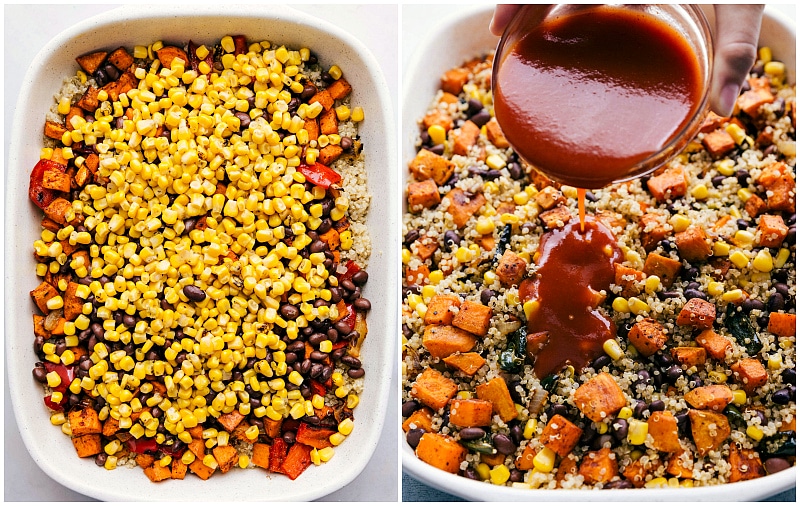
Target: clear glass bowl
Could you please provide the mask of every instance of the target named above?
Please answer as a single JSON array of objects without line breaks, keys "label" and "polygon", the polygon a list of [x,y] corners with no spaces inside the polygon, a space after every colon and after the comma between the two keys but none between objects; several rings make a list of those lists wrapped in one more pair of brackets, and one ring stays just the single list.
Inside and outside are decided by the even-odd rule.
[{"label": "clear glass bowl", "polygon": [[[677,31],[685,40],[696,56],[699,69],[701,86],[698,100],[688,114],[688,120],[668,138],[658,150],[635,160],[628,171],[611,181],[587,169],[586,173],[566,181],[554,171],[549,171],[544,167],[538,167],[532,160],[526,160],[533,167],[554,180],[581,188],[599,188],[607,184],[629,180],[654,171],[679,154],[696,135],[707,113],[713,60],[713,44],[708,22],[701,8],[695,5],[614,5],[614,8],[623,9],[637,13],[645,13],[656,17]],[[576,14],[597,7],[590,5],[525,5],[516,13],[502,35],[495,54],[492,82],[496,100],[498,73],[506,58],[521,39],[541,23],[562,16]],[[524,146],[517,146],[509,139],[516,152],[525,160]],[[598,130],[595,135],[601,137],[615,134]],[[525,142],[535,142],[535,137],[525,135]],[[585,122],[583,128],[591,130],[593,124]],[[502,118],[498,116],[498,120],[503,127]],[[656,116],[652,121],[659,121]]]}]

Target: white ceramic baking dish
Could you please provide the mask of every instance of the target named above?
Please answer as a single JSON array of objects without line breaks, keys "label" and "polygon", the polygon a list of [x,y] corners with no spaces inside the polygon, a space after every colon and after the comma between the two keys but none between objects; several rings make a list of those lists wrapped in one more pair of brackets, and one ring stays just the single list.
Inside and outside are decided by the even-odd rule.
[{"label": "white ceramic baking dish", "polygon": [[[532,490],[509,488],[471,480],[442,471],[419,460],[412,449],[403,441],[401,448],[403,470],[425,484],[465,499],[477,501],[567,501],[582,502],[635,501],[667,501],[674,502],[729,499],[740,501],[763,499],[795,486],[796,481],[796,467],[759,479],[730,484],[700,488],[684,488],[620,490]],[[423,116],[439,86],[439,78],[443,72],[465,61],[495,48],[499,39],[488,32],[494,5],[457,8],[450,17],[445,19],[419,43],[404,71],[401,132],[402,144],[401,160],[407,163],[415,154],[414,142],[418,133],[417,120]],[[764,16],[759,44],[771,47],[775,58],[786,64],[790,81],[795,82],[796,50],[796,28],[792,22],[768,7]],[[706,9],[710,23],[713,28],[713,9]],[[403,170],[404,187],[408,173]]]},{"label": "white ceramic baking dish", "polygon": [[[384,337],[393,336],[397,327],[397,281],[394,275],[399,257],[394,234],[379,234],[385,230],[396,230],[399,220],[398,172],[386,169],[397,167],[395,119],[387,86],[379,67],[369,50],[350,34],[329,23],[281,5],[252,6],[130,6],[107,12],[75,25],[49,42],[36,57],[25,74],[14,120],[11,146],[6,171],[6,223],[10,225],[6,239],[5,320],[6,354],[10,394],[21,437],[34,460],[45,473],[68,488],[97,499],[112,501],[158,500],[163,501],[303,501],[316,499],[344,487],[364,469],[378,444],[388,403],[397,402],[396,385],[389,376],[396,358],[396,343]],[[75,57],[99,48],[130,47],[159,40],[211,43],[227,34],[245,34],[249,40],[269,40],[295,47],[310,47],[326,65],[339,64],[353,88],[353,103],[363,107],[367,115],[359,130],[365,147],[371,205],[367,223],[373,245],[369,266],[370,279],[364,293],[373,303],[368,320],[370,332],[361,353],[366,372],[365,390],[355,411],[355,430],[337,450],[333,460],[321,467],[312,466],[295,481],[259,470],[235,470],[203,482],[195,477],[153,485],[139,469],[119,468],[110,472],[95,465],[92,459],[79,459],[69,439],[49,422],[49,413],[42,401],[42,388],[32,379],[31,370],[36,359],[32,346],[31,316],[35,308],[27,293],[38,284],[31,244],[39,236],[41,213],[27,198],[28,177],[39,156],[43,122],[64,77],[75,74]]]}]

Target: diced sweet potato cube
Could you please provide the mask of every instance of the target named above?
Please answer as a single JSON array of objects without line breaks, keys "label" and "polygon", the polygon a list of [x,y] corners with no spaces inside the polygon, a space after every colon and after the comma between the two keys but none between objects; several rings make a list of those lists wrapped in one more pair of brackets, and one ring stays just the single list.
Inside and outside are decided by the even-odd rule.
[{"label": "diced sweet potato cube", "polygon": [[317,160],[320,163],[324,165],[329,166],[340,157],[344,150],[338,145],[328,144],[320,150]]},{"label": "diced sweet potato cube", "polygon": [[165,46],[156,51],[157,54],[162,66],[168,69],[171,68],[172,61],[176,58],[180,58],[183,62],[185,69],[190,64],[187,54],[182,49],[175,46]]},{"label": "diced sweet potato cube", "polygon": [[[124,47],[119,47],[108,56],[108,61],[121,71],[125,71],[134,63],[134,59],[127,51]],[[188,64],[188,60],[184,60],[185,63]]]},{"label": "diced sweet potato cube", "polygon": [[167,479],[171,479],[172,475],[170,468],[163,466],[158,463],[154,463],[153,465],[143,470],[145,475],[153,482],[159,482]]},{"label": "diced sweet potato cube", "polygon": [[712,385],[697,387],[686,393],[684,397],[688,404],[697,409],[709,409],[720,413],[733,399],[733,394],[731,390],[728,386],[720,384],[714,384]]},{"label": "diced sweet potato cube", "polygon": [[453,152],[458,155],[467,155],[470,149],[475,145],[480,134],[480,128],[470,120],[468,120],[463,123],[461,127],[455,131],[453,143]]},{"label": "diced sweet potato cube", "polygon": [[120,428],[119,421],[112,417],[108,417],[103,423],[102,430],[102,434],[107,437],[111,437],[117,433]]},{"label": "diced sweet potato cube", "polygon": [[442,185],[448,181],[454,172],[455,164],[449,160],[441,156],[426,149],[421,149],[409,165],[409,169],[416,179],[423,179],[432,178],[438,185]]},{"label": "diced sweet potato cube", "polygon": [[691,298],[684,306],[680,312],[676,320],[677,324],[682,326],[687,325],[701,329],[711,329],[716,318],[716,309],[714,304],[699,298]]},{"label": "diced sweet potato cube", "polygon": [[784,162],[775,162],[762,169],[756,181],[757,184],[767,187],[774,183],[779,177],[787,171],[788,167]]},{"label": "diced sweet potato cube", "polygon": [[402,427],[404,432],[407,432],[411,429],[423,429],[427,432],[432,431],[433,412],[427,407],[422,407],[416,411],[403,422]]},{"label": "diced sweet potato cube", "polygon": [[705,364],[706,360],[706,350],[701,347],[675,347],[671,349],[671,354],[676,363],[680,365],[693,366]]},{"label": "diced sweet potato cube", "polygon": [[642,282],[645,278],[644,273],[640,271],[623,265],[618,263],[614,263],[615,275],[615,279],[614,283],[622,287],[622,291],[620,295],[625,298],[629,298],[640,294],[641,288],[637,286],[637,282]]},{"label": "diced sweet potato cube", "polygon": [[104,51],[99,51],[89,54],[80,56],[76,58],[76,61],[87,74],[93,74],[105,60],[108,53]]},{"label": "diced sweet potato cube", "polygon": [[737,99],[737,104],[740,110],[752,118],[758,117],[761,106],[772,103],[775,99],[769,88],[757,87],[759,88],[753,88],[741,94]]},{"label": "diced sweet potato cube", "polygon": [[656,247],[660,241],[664,239],[670,235],[673,229],[669,223],[666,223],[664,217],[653,213],[647,213],[641,216],[639,221],[640,231],[640,238],[643,248],[648,252]]},{"label": "diced sweet potato cube", "polygon": [[68,174],[58,170],[48,170],[50,169],[44,171],[42,185],[44,188],[63,192],[70,192],[70,177]]},{"label": "diced sweet potato cube", "polygon": [[89,434],[100,434],[102,431],[102,424],[96,411],[91,407],[84,407],[79,410],[73,410],[68,413],[68,420],[70,424],[71,432],[73,437],[83,436]]},{"label": "diced sweet potato cube", "polygon": [[795,210],[795,202],[796,194],[795,181],[791,174],[787,173],[783,173],[777,180],[767,186],[767,208],[770,210],[791,212]]},{"label": "diced sweet potato cube", "polygon": [[96,455],[102,452],[101,436],[98,434],[86,434],[81,436],[73,437],[72,442],[79,457],[87,457]]},{"label": "diced sweet potato cube", "polygon": [[352,90],[352,88],[348,81],[343,77],[341,77],[335,81],[328,86],[327,90],[330,95],[334,100],[338,100],[343,98],[350,94]]},{"label": "diced sweet potato cube", "polygon": [[564,204],[566,200],[562,193],[552,186],[547,186],[537,193],[534,199],[536,203],[544,210],[548,210],[557,205]]},{"label": "diced sweet potato cube", "polygon": [[203,480],[208,480],[213,474],[215,470],[205,465],[199,457],[195,459],[188,467],[192,472]]},{"label": "diced sweet potato cube", "polygon": [[445,364],[460,371],[466,375],[473,376],[486,362],[480,354],[473,352],[469,352],[467,353],[458,353],[445,357],[444,360]]},{"label": "diced sweet potato cube", "polygon": [[725,130],[721,128],[705,134],[702,143],[714,160],[720,158],[732,150],[736,147],[736,143],[732,136]]},{"label": "diced sweet potato cube", "polygon": [[740,449],[738,445],[732,444],[729,452],[728,461],[731,466],[731,473],[728,481],[731,483],[758,478],[766,475],[765,469],[757,451],[752,449]]},{"label": "diced sweet potato cube", "polygon": [[219,466],[220,472],[225,473],[231,469],[238,461],[238,451],[231,445],[219,446],[219,445],[212,448],[212,452]]},{"label": "diced sweet potato cube", "polygon": [[663,347],[667,340],[667,336],[662,325],[658,322],[650,318],[647,318],[636,323],[631,329],[628,335],[628,339],[635,347],[638,352],[647,357],[652,355]]},{"label": "diced sweet potato cube", "polygon": [[746,358],[738,361],[731,366],[734,376],[742,386],[742,389],[749,394],[753,394],[756,389],[765,385],[768,380],[768,375],[762,363],[757,358]]},{"label": "diced sweet potato cube", "polygon": [[690,262],[700,262],[705,260],[713,254],[712,250],[707,240],[707,236],[705,232],[702,228],[693,226],[675,235],[675,242],[681,257]]},{"label": "diced sweet potato cube", "polygon": [[171,478],[177,480],[182,480],[184,479],[188,469],[188,466],[179,459],[173,459],[170,468]]},{"label": "diced sweet potato cube", "polygon": [[425,130],[434,125],[441,126],[448,133],[453,127],[453,121],[451,115],[444,111],[439,109],[433,109],[424,116],[422,120],[422,125]]},{"label": "diced sweet potato cube", "polygon": [[135,460],[136,464],[140,467],[144,469],[152,466],[155,461],[154,455],[141,453],[136,455]]},{"label": "diced sweet potato cube", "polygon": [[257,441],[257,437],[253,438],[248,437],[246,433],[251,425],[244,419],[234,430],[230,435],[232,439],[252,444]]},{"label": "diced sweet potato cube", "polygon": [[508,248],[501,257],[496,268],[496,274],[502,285],[509,287],[521,283],[527,271],[527,262],[521,257]]},{"label": "diced sweet potato cube", "polygon": [[431,208],[439,203],[441,199],[439,192],[438,187],[433,179],[416,182],[410,182],[407,189],[409,210],[414,211],[423,208]]},{"label": "diced sweet potato cube", "polygon": [[530,470],[534,468],[533,460],[537,453],[537,449],[529,443],[525,448],[521,454],[516,458],[515,463],[515,468],[523,471]]},{"label": "diced sweet potato cube", "polygon": [[453,326],[478,336],[484,336],[488,331],[490,322],[492,315],[492,308],[479,303],[470,301],[464,301],[461,305],[458,312],[453,320]]},{"label": "diced sweet potato cube", "polygon": [[760,216],[759,220],[757,242],[759,246],[771,248],[779,248],[788,235],[788,228],[785,224],[783,218],[779,215],[769,215],[765,214]]},{"label": "diced sweet potato cube", "polygon": [[51,202],[48,206],[44,208],[44,212],[47,217],[62,225],[67,225],[66,215],[67,211],[72,209],[72,205],[70,201],[60,197],[58,197]]},{"label": "diced sweet potato cube", "polygon": [[439,103],[452,104],[454,104],[458,102],[458,97],[455,95],[451,93],[447,92],[442,92],[442,93],[439,99]]},{"label": "diced sweet potato cube", "polygon": [[430,368],[426,368],[413,384],[411,391],[411,396],[434,410],[438,410],[446,406],[450,399],[454,397],[457,392],[458,388],[457,384],[436,370]]},{"label": "diced sweet potato cube", "polygon": [[540,441],[543,445],[562,457],[567,456],[577,444],[582,434],[581,428],[559,414],[555,414],[546,424],[541,436]]},{"label": "diced sweet potato cube", "polygon": [[769,321],[767,331],[780,337],[789,336],[796,336],[796,315],[777,312],[771,312],[769,316]]},{"label": "diced sweet potato cube", "polygon": [[458,352],[468,352],[474,348],[476,344],[476,337],[471,333],[453,326],[442,326],[430,325],[425,327],[422,343],[433,358],[443,358]]},{"label": "diced sweet potato cube", "polygon": [[487,400],[491,402],[495,413],[505,422],[515,419],[518,415],[516,407],[512,399],[505,381],[501,377],[496,377],[485,383],[476,386],[476,392],[478,399]]},{"label": "diced sweet potato cube", "polygon": [[680,451],[670,455],[667,461],[666,473],[679,478],[686,478],[691,479],[693,476],[693,462],[692,453],[687,451]]},{"label": "diced sweet potato cube", "polygon": [[406,267],[405,272],[405,280],[408,285],[412,285],[416,284],[421,285],[429,280],[430,272],[428,266],[424,264],[420,264],[417,268]]},{"label": "diced sweet potato cube", "polygon": [[473,194],[469,194],[458,188],[454,188],[444,196],[450,201],[447,212],[451,214],[453,218],[453,222],[459,227],[463,227],[474,214],[479,211],[486,201],[485,197],[481,193]]},{"label": "diced sweet potato cube", "polygon": [[486,131],[489,141],[498,148],[505,149],[509,147],[510,145],[507,139],[503,133],[495,117],[492,117],[486,124]]},{"label": "diced sweet potato cube", "polygon": [[458,308],[461,303],[460,298],[456,295],[452,295],[435,294],[430,300],[427,306],[427,310],[425,316],[424,321],[426,325],[451,325],[454,314],[452,307]]},{"label": "diced sweet potato cube", "polygon": [[451,437],[437,433],[424,433],[421,438],[415,452],[419,459],[435,467],[450,473],[459,473],[461,463],[466,458],[468,450]]},{"label": "diced sweet potato cube", "polygon": [[309,99],[308,104],[312,104],[318,101],[325,111],[331,109],[335,101],[327,90],[320,90],[313,96]]},{"label": "diced sweet potato cube", "polygon": [[304,128],[307,132],[310,140],[317,140],[320,134],[319,122],[318,118],[305,118],[304,123]]},{"label": "diced sweet potato cube", "polygon": [[191,442],[187,446],[189,450],[193,452],[198,459],[202,459],[205,454],[205,446],[203,438],[193,438]]},{"label": "diced sweet potato cube", "polygon": [[38,308],[44,313],[49,313],[49,309],[47,307],[47,301],[59,295],[57,290],[53,286],[48,283],[43,281],[40,285],[30,292],[30,294]]},{"label": "diced sweet potato cube", "polygon": [[44,327],[44,322],[46,318],[41,315],[33,314],[33,318],[34,336],[40,336],[46,339],[50,338],[52,333]]},{"label": "diced sweet potato cube", "polygon": [[328,110],[323,112],[319,117],[320,133],[327,135],[338,134],[338,118],[335,109],[332,108]]},{"label": "diced sweet potato cube", "polygon": [[614,379],[610,374],[603,372],[589,380],[577,388],[573,396],[574,403],[583,414],[594,422],[599,422],[616,414],[619,410],[627,405],[627,401],[621,389]]},{"label": "diced sweet potato cube", "polygon": [[563,487],[562,483],[567,475],[578,475],[578,470],[577,461],[571,456],[567,456],[562,459],[556,471],[555,476],[555,480],[558,488]]},{"label": "diced sweet potato cube", "polygon": [[564,226],[572,217],[571,211],[565,206],[559,206],[557,207],[540,213],[539,217],[548,229],[555,229]]},{"label": "diced sweet potato cube", "polygon": [[335,228],[331,228],[330,230],[325,233],[319,235],[319,239],[324,242],[328,244],[330,251],[336,251],[341,243],[339,232]]},{"label": "diced sweet potato cube", "polygon": [[220,415],[217,420],[229,433],[234,431],[234,430],[245,417],[237,410],[233,410],[232,412],[225,414]]},{"label": "diced sweet potato cube", "polygon": [[424,261],[430,259],[437,250],[438,250],[439,246],[438,238],[426,235],[419,238],[413,245],[412,251],[416,251],[417,255]]},{"label": "diced sweet potato cube", "polygon": [[493,406],[490,401],[478,399],[454,399],[450,401],[450,422],[456,426],[467,427],[478,427],[491,425],[493,410]]},{"label": "diced sweet potato cube", "polygon": [[74,282],[69,282],[64,295],[64,317],[68,320],[73,320],[82,313],[83,300],[76,295],[76,292],[78,288],[78,284]]},{"label": "diced sweet potato cube", "polygon": [[665,289],[673,285],[682,266],[681,262],[661,255],[651,251],[647,256],[644,264],[643,271],[648,276],[653,275],[657,276],[660,280]]},{"label": "diced sweet potato cube", "polygon": [[708,354],[710,356],[718,360],[722,360],[725,359],[727,351],[733,346],[729,339],[718,334],[711,329],[706,329],[697,336],[696,339],[697,343],[703,347]]},{"label": "diced sweet potato cube", "polygon": [[717,129],[723,125],[729,118],[723,117],[718,115],[712,111],[709,111],[703,121],[700,128],[700,132],[707,133]]},{"label": "diced sweet potato cube", "polygon": [[604,448],[597,451],[590,451],[582,458],[578,473],[584,477],[584,482],[590,485],[609,482],[613,478],[618,475],[618,463],[615,454],[612,453],[610,448]]},{"label": "diced sweet potato cube", "polygon": [[49,138],[58,140],[60,141],[67,130],[64,126],[59,123],[53,121],[47,120],[44,127],[44,135]]},{"label": "diced sweet potato cube", "polygon": [[89,86],[84,95],[77,101],[76,106],[93,114],[99,105],[99,101],[98,97],[99,89],[93,86]]},{"label": "diced sweet potato cube", "polygon": [[660,465],[660,460],[656,459],[645,459],[643,457],[631,462],[631,463],[626,466],[622,472],[622,476],[629,480],[635,488],[640,488],[645,485],[647,475],[649,474]]},{"label": "diced sweet potato cube", "polygon": [[647,186],[651,194],[655,197],[658,202],[664,202],[669,199],[675,199],[684,195],[687,190],[687,177],[684,168],[680,166],[668,168],[659,174],[648,179]]},{"label": "diced sweet potato cube", "polygon": [[253,446],[251,461],[254,465],[264,469],[269,469],[269,459],[270,445],[263,443],[255,443]]},{"label": "diced sweet potato cube", "polygon": [[766,202],[757,195],[753,193],[748,199],[745,203],[744,209],[751,218],[755,218],[767,210],[767,206]]},{"label": "diced sweet potato cube", "polygon": [[712,411],[691,409],[688,411],[691,427],[691,433],[699,455],[703,456],[707,455],[710,451],[717,449],[730,435],[731,430],[726,416]]},{"label": "diced sweet potato cube", "polygon": [[445,72],[441,78],[441,89],[445,92],[455,95],[459,95],[461,92],[463,87],[467,82],[469,78],[469,70],[462,68],[454,68]]}]

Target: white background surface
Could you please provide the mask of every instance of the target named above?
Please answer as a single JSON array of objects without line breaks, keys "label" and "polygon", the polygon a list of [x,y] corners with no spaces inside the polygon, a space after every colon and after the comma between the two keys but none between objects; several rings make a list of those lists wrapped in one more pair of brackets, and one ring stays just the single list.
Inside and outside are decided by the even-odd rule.
[{"label": "white background surface", "polygon": [[[101,12],[114,8],[110,5],[5,5],[4,10],[5,79],[4,96],[4,168],[7,155],[14,110],[22,78],[32,59],[47,42],[63,30],[76,23]],[[349,32],[370,48],[380,65],[389,87],[394,110],[398,111],[398,7],[394,5],[369,6],[349,5],[297,5],[297,9],[325,19]],[[30,457],[19,435],[10,402],[4,369],[4,501],[91,501],[92,499],[64,487],[44,474]],[[383,430],[377,449],[363,473],[346,487],[321,499],[325,501],[385,501],[398,499],[399,475],[397,434],[398,406],[396,389],[392,389]],[[386,374],[397,380],[397,364]],[[50,435],[41,438],[61,438],[60,432],[55,431]],[[347,465],[330,463],[331,467]]]}]

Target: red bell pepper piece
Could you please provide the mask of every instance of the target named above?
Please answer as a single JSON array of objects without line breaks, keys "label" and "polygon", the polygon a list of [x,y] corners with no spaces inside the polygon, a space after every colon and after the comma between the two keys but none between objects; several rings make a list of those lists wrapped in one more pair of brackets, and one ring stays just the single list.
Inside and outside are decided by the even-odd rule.
[{"label": "red bell pepper piece", "polygon": [[49,169],[64,172],[66,171],[66,166],[46,159],[40,159],[34,167],[31,173],[29,187],[29,197],[39,208],[43,209],[49,205],[53,200],[61,194],[59,191],[43,188],[43,176],[45,171]]},{"label": "red bell pepper piece", "polygon": [[360,267],[352,260],[348,260],[345,265],[347,269],[344,273],[335,275],[339,282],[352,279],[353,276],[359,271],[360,271]]},{"label": "red bell pepper piece", "polygon": [[340,182],[342,178],[341,175],[332,169],[318,162],[312,165],[302,164],[298,167],[298,171],[305,176],[306,179],[315,185],[327,189],[333,184]]},{"label": "red bell pepper piece", "polygon": [[64,393],[75,378],[75,366],[67,366],[60,364],[56,364],[49,362],[45,362],[44,365],[47,372],[48,373],[55,371],[59,376],[61,380],[59,385],[52,390]]},{"label": "red bell pepper piece", "polygon": [[290,479],[294,480],[306,470],[312,463],[310,454],[312,449],[313,448],[297,441],[290,449],[283,463],[282,472],[287,475]]},{"label": "red bell pepper piece", "polygon": [[356,319],[356,313],[354,305],[351,303],[347,303],[345,306],[347,310],[347,316],[342,319],[341,320],[347,324],[353,330],[355,325]]},{"label": "red bell pepper piece", "polygon": [[234,55],[245,54],[247,53],[247,43],[245,35],[237,35],[232,37],[234,44]]},{"label": "red bell pepper piece", "polygon": [[327,391],[326,387],[321,383],[317,380],[311,379],[310,382],[310,386],[312,394],[318,395],[323,397],[326,395]]},{"label": "red bell pepper piece", "polygon": [[340,340],[338,341],[332,345],[332,350],[335,350],[346,347],[349,343],[349,342],[344,340]]},{"label": "red bell pepper piece", "polygon": [[296,441],[300,443],[308,445],[317,449],[320,449],[333,446],[331,445],[329,438],[337,431],[329,429],[314,427],[302,422],[296,434]]},{"label": "red bell pepper piece", "polygon": [[283,438],[275,438],[270,448],[269,459],[269,471],[279,473],[283,473],[283,464],[287,455],[287,446]]},{"label": "red bell pepper piece", "polygon": [[288,431],[292,432],[296,432],[300,425],[301,421],[296,419],[284,419],[281,428],[284,433]]},{"label": "red bell pepper piece", "polygon": [[66,401],[66,397],[62,398],[62,401],[59,403],[52,401],[52,397],[53,396],[49,395],[44,397],[44,402],[47,407],[51,410],[58,412],[63,410],[64,405]]},{"label": "red bell pepper piece", "polygon": [[[139,454],[149,452],[155,452],[159,450],[159,446],[155,439],[156,438],[145,438],[135,439],[135,438],[127,441],[126,444],[132,452]],[[170,446],[164,446],[168,448]]]}]

